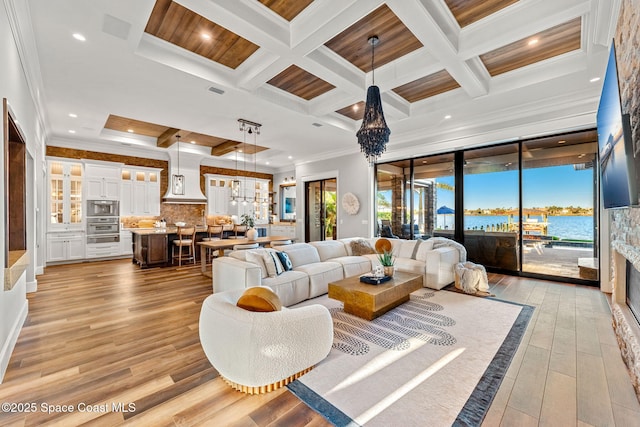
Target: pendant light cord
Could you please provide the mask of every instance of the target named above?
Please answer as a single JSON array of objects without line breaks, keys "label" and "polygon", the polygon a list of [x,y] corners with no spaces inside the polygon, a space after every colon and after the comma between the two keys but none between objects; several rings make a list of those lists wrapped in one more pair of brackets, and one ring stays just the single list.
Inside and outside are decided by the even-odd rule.
[{"label": "pendant light cord", "polygon": [[371,62],[372,72],[372,85],[375,85],[375,75],[374,64],[375,48],[376,40],[378,39],[372,39],[371,45],[372,47],[372,58]]}]

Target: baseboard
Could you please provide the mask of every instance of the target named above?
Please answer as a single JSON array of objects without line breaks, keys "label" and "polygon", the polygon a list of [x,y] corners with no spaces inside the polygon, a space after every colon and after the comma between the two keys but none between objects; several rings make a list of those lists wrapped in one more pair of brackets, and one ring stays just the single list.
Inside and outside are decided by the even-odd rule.
[{"label": "baseboard", "polygon": [[44,266],[37,266],[35,270],[35,276],[44,274]]},{"label": "baseboard", "polygon": [[37,290],[37,280],[33,280],[35,281],[27,282],[26,285],[26,291],[27,293],[36,292]]},{"label": "baseboard", "polygon": [[5,342],[0,351],[0,384],[2,382],[10,360],[14,348],[23,325],[27,317],[28,311],[28,301],[25,299],[23,307],[15,321]]}]

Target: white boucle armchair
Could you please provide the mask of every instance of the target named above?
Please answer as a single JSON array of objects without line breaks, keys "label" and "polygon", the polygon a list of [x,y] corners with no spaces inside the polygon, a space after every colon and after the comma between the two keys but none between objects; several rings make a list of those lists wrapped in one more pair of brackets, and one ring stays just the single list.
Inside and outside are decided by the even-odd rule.
[{"label": "white boucle armchair", "polygon": [[245,289],[241,289],[213,294],[204,300],[201,311],[199,325],[200,341],[206,355],[213,366],[227,383],[237,390],[251,394],[269,392],[287,384],[307,372],[316,364],[327,356],[332,346],[333,338],[333,323],[328,309],[320,305],[310,305],[293,309],[283,308],[279,311],[265,313],[248,311],[236,306],[237,301]]}]

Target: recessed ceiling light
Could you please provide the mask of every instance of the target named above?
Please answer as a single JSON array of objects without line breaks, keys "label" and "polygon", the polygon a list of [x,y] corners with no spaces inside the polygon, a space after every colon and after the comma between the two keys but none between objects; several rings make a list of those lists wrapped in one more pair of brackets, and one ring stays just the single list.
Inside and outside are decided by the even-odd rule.
[{"label": "recessed ceiling light", "polygon": [[358,111],[359,107],[358,104],[354,104],[352,108],[354,112],[355,111]]},{"label": "recessed ceiling light", "polygon": [[292,159],[293,157],[292,156],[288,156],[288,159]]},{"label": "recessed ceiling light", "polygon": [[271,163],[268,161],[266,161],[265,164],[268,165]]},{"label": "recessed ceiling light", "polygon": [[68,130],[69,133],[74,134],[77,132],[74,130]]},{"label": "recessed ceiling light", "polygon": [[192,144],[196,144],[196,141],[193,140],[189,142]]},{"label": "recessed ceiling light", "polygon": [[583,152],[582,154],[578,155],[578,158],[582,158],[586,156],[585,155]]},{"label": "recessed ceiling light", "polygon": [[539,40],[540,39],[535,38],[530,40],[529,39],[528,44],[529,46],[533,46],[537,44],[538,44]]},{"label": "recessed ceiling light", "polygon": [[134,130],[132,129],[128,129],[127,132],[132,133],[134,133]]},{"label": "recessed ceiling light", "polygon": [[72,118],[76,118],[78,117],[77,114],[73,113],[69,113],[68,116]]},{"label": "recessed ceiling light", "polygon": [[201,33],[201,37],[206,40],[210,40],[212,38],[210,34],[206,33]]},{"label": "recessed ceiling light", "polygon": [[444,119],[449,119],[453,117],[450,115],[446,115],[445,114]]},{"label": "recessed ceiling light", "polygon": [[85,36],[79,33],[74,33],[73,36],[76,40],[85,42],[86,40]]},{"label": "recessed ceiling light", "polygon": [[567,142],[566,140],[559,140],[558,142],[559,144],[563,144]]},{"label": "recessed ceiling light", "polygon": [[238,150],[239,153],[243,153],[243,150],[241,149]]},{"label": "recessed ceiling light", "polygon": [[600,77],[595,77],[591,79],[590,80],[591,83],[596,82],[600,80]]},{"label": "recessed ceiling light", "polygon": [[427,164],[427,160],[423,160],[422,163],[423,164]]}]

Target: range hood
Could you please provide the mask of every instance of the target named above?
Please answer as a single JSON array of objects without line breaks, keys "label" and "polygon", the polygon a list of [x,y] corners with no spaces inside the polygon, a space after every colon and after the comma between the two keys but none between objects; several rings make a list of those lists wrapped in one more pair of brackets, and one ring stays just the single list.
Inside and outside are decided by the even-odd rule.
[{"label": "range hood", "polygon": [[[178,154],[178,142],[167,149],[169,156],[169,162],[168,185],[167,192],[163,198],[163,203],[186,204],[207,204],[207,199],[203,194],[200,187],[200,163],[202,159],[202,155],[191,152],[186,152],[182,148]],[[173,194],[173,175],[181,175],[184,177],[183,184],[183,194]]]}]

